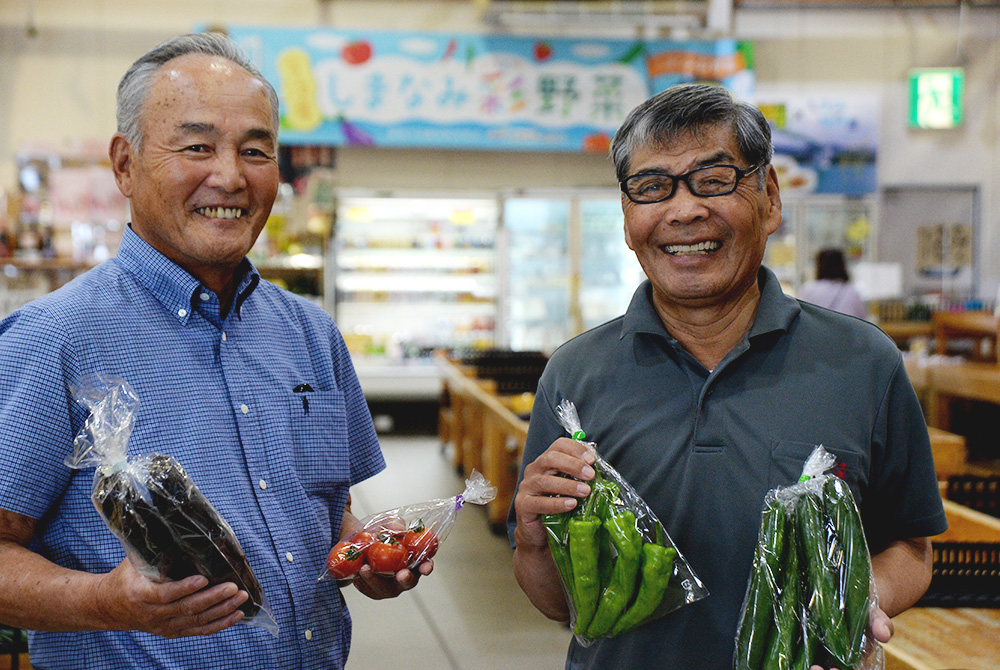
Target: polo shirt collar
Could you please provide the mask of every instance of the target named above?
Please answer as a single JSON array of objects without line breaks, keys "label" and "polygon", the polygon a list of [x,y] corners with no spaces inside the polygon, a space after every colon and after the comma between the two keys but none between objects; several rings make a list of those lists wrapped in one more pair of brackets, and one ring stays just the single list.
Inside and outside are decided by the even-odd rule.
[{"label": "polo shirt collar", "polygon": [[[193,312],[192,304],[195,296],[203,291],[201,283],[185,270],[155,249],[144,240],[128,225],[124,230],[117,254],[117,261],[172,314],[185,325]],[[243,303],[259,283],[260,277],[256,269],[248,259],[244,258],[236,271],[240,278],[232,311],[239,315]]]},{"label": "polo shirt collar", "polygon": [[[754,323],[748,335],[750,340],[760,336],[775,332],[788,330],[801,311],[799,304],[796,300],[785,295],[781,289],[779,281],[772,271],[762,266],[758,272],[758,281],[761,297]],[[651,282],[647,279],[639,287],[635,293],[623,319],[621,333],[622,338],[630,334],[647,333],[664,337],[672,342],[676,341],[667,331],[653,305]]]}]

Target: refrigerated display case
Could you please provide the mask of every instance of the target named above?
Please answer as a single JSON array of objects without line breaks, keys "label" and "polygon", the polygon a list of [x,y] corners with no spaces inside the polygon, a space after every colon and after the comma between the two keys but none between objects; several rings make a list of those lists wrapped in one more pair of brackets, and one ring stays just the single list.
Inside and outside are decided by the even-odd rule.
[{"label": "refrigerated display case", "polygon": [[342,193],[338,196],[332,259],[334,267],[335,317],[353,355],[361,365],[382,367],[412,362],[430,365],[430,353],[437,348],[458,349],[492,347],[497,314],[496,241],[498,210],[496,198],[480,197],[451,198],[391,196]]},{"label": "refrigerated display case", "polygon": [[636,288],[644,276],[636,258],[625,244],[620,196],[616,192],[579,189],[562,193],[519,194],[505,199],[503,205],[503,223],[504,241],[500,246],[503,273],[502,343],[512,348],[550,352],[567,340],[583,331],[624,313]]},{"label": "refrigerated display case", "polygon": [[874,199],[868,196],[856,197],[829,195],[810,195],[784,199],[782,210],[783,219],[779,228],[768,240],[764,264],[775,272],[785,290],[794,295],[800,286],[814,277],[816,252],[829,247],[838,248],[844,252],[849,272],[859,263],[869,263],[877,260],[875,250],[877,212]]},{"label": "refrigerated display case", "polygon": [[624,236],[624,217],[619,195],[609,195],[605,197],[588,197],[580,199],[581,255],[578,303],[580,307],[582,330],[587,330],[623,314],[627,308],[636,289],[645,276],[632,250],[628,248]]},{"label": "refrigerated display case", "polygon": [[503,293],[502,328],[504,345],[515,350],[545,351],[573,336],[574,328],[571,319],[570,289],[571,273],[569,248],[570,204],[569,199],[535,198],[510,198],[503,202],[503,240],[501,257],[506,289]]}]

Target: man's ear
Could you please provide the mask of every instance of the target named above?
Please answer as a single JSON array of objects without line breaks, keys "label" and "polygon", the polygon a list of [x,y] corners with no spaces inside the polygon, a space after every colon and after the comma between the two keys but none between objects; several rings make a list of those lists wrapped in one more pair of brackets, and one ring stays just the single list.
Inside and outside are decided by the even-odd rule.
[{"label": "man's ear", "polygon": [[780,225],[782,218],[782,206],[776,171],[773,166],[769,166],[766,183],[767,210],[765,228],[768,235],[776,231]]},{"label": "man's ear", "polygon": [[119,190],[126,198],[130,198],[132,191],[132,176],[131,171],[133,164],[133,147],[123,134],[117,132],[110,141],[109,154],[112,169]]},{"label": "man's ear", "polygon": [[628,201],[625,194],[623,192],[621,195],[622,210],[625,215],[624,231],[624,235],[627,246],[634,251],[631,240],[627,218]]}]

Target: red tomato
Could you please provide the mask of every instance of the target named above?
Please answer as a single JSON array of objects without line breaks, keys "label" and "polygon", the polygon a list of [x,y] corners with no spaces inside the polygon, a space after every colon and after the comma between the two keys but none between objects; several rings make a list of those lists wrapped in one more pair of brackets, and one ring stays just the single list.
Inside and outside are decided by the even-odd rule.
[{"label": "red tomato", "polygon": [[438,549],[439,543],[437,535],[431,530],[425,527],[422,523],[418,522],[415,526],[410,529],[403,538],[402,543],[410,551],[410,561],[421,561],[429,559],[435,555]]},{"label": "red tomato", "polygon": [[360,569],[364,562],[364,556],[361,550],[349,541],[342,541],[333,547],[327,559],[327,570],[337,579],[344,579],[355,575]]},{"label": "red tomato", "polygon": [[391,537],[387,537],[376,542],[368,548],[368,561],[375,573],[384,574],[393,574],[407,566],[409,551],[405,546]]},{"label": "red tomato", "polygon": [[377,541],[374,535],[366,531],[361,531],[351,538],[350,543],[359,549],[363,554],[367,554],[367,549]]},{"label": "red tomato", "polygon": [[349,64],[354,65],[362,64],[370,59],[372,55],[372,46],[367,40],[359,40],[347,44],[342,50],[342,59]]}]

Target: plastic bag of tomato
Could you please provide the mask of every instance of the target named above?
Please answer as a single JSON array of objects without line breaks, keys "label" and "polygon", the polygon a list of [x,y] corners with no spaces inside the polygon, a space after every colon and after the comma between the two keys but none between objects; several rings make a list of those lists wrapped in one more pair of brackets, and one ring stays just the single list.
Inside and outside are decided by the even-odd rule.
[{"label": "plastic bag of tomato", "polygon": [[483,505],[494,499],[498,491],[478,471],[473,470],[462,494],[453,497],[437,499],[392,509],[373,514],[361,520],[361,530],[350,537],[342,539],[332,548],[319,581],[337,581],[342,583],[351,582],[365,564],[369,564],[375,574],[392,575],[405,568],[413,568],[434,556],[454,525],[457,511],[468,503]]}]

